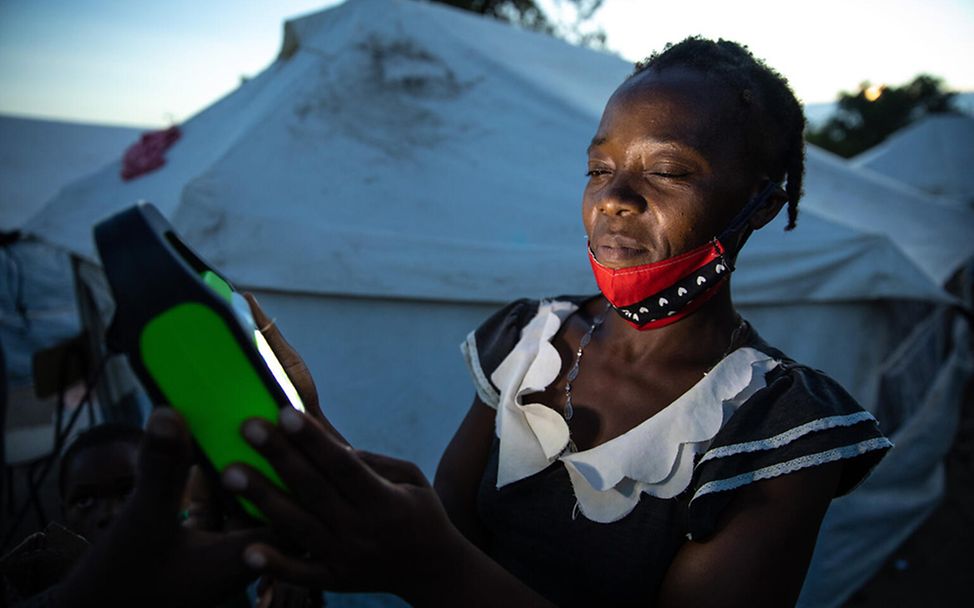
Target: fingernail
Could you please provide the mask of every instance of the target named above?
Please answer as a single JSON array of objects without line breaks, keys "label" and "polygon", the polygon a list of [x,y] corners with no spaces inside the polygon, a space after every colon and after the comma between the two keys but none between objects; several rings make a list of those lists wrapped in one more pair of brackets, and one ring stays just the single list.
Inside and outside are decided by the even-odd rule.
[{"label": "fingernail", "polygon": [[161,407],[154,410],[150,416],[146,428],[146,432],[153,436],[164,439],[176,439],[179,435],[179,428],[176,415],[169,407]]},{"label": "fingernail", "polygon": [[247,486],[247,479],[245,474],[239,469],[231,467],[224,471],[222,478],[223,483],[226,488],[232,491],[243,491]]},{"label": "fingernail", "polygon": [[250,549],[245,552],[243,558],[246,564],[253,569],[258,570],[263,568],[267,562],[266,556],[258,550]]},{"label": "fingernail", "polygon": [[245,423],[243,427],[243,435],[252,445],[259,446],[263,445],[268,440],[268,432],[260,422],[255,420],[250,420]]},{"label": "fingernail", "polygon": [[293,433],[298,431],[303,427],[304,422],[299,413],[290,406],[282,407],[279,417],[279,424],[286,432]]}]

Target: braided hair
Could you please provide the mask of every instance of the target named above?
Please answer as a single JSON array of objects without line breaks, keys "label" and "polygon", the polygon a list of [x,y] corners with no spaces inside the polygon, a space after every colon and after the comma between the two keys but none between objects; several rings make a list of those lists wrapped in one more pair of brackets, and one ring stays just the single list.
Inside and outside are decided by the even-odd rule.
[{"label": "braided hair", "polygon": [[631,77],[650,69],[658,72],[668,67],[688,68],[718,78],[739,92],[741,120],[745,123],[747,152],[757,165],[767,171],[768,177],[779,182],[787,178],[788,218],[787,231],[795,227],[798,211],[798,203],[801,198],[804,172],[804,133],[806,121],[802,108],[786,78],[753,55],[747,46],[721,39],[714,41],[694,35],[676,44],[668,43],[664,49],[635,64],[635,69]]}]

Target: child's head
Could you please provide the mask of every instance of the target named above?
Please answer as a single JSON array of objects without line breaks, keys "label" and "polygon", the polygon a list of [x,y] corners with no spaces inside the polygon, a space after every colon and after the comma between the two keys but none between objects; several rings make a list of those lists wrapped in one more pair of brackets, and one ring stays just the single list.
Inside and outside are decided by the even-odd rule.
[{"label": "child's head", "polygon": [[68,447],[62,456],[60,465],[59,488],[65,522],[69,528],[91,541],[95,540],[110,524],[134,488],[139,446],[144,432],[138,428],[114,424],[103,424],[89,429],[78,436]]}]

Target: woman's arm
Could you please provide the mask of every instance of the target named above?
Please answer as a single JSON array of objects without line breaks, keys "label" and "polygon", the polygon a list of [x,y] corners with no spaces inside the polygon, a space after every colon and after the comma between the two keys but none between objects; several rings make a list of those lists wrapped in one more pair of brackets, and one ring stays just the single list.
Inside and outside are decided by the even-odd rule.
[{"label": "woman's arm", "polygon": [[824,514],[838,485],[842,464],[836,462],[753,483],[737,490],[734,498],[722,512],[716,533],[704,542],[689,541],[681,548],[669,569],[663,583],[659,600],[659,607],[778,607],[794,605],[800,592]]},{"label": "woman's arm", "polygon": [[495,411],[475,396],[471,407],[441,458],[435,474],[433,486],[450,520],[467,539],[482,549],[486,548],[486,533],[477,515],[476,502],[481,478],[485,469],[494,432]]}]

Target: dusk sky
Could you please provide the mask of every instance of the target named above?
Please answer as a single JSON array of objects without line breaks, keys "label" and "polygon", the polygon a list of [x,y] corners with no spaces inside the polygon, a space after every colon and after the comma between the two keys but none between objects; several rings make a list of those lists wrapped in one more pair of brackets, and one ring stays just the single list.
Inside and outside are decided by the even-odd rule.
[{"label": "dusk sky", "polygon": [[[149,2],[109,0],[0,0],[0,113],[102,123],[155,126],[184,121],[236,87],[242,76],[253,76],[276,59],[284,20],[338,3],[331,0],[234,1],[224,0]],[[951,89],[974,91],[974,0],[920,0],[781,2],[751,0],[713,1],[606,0],[595,20],[607,32],[609,49],[633,61],[666,44],[694,34],[739,40],[789,78],[800,98],[809,103],[833,101],[839,90],[855,90],[860,82],[903,84],[922,71],[944,77]],[[543,0],[544,4],[558,7],[558,0]]]}]

